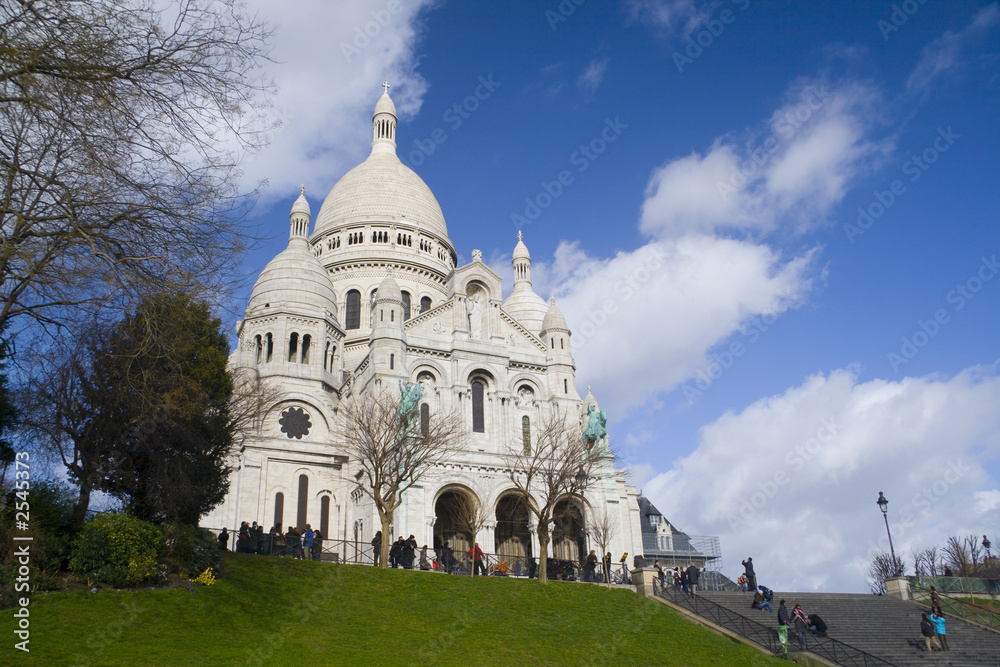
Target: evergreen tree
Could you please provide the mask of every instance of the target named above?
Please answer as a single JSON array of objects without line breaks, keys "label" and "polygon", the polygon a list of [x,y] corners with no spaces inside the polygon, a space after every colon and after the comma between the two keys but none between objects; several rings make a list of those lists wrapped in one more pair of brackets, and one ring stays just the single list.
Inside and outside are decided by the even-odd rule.
[{"label": "evergreen tree", "polygon": [[146,301],[140,309],[109,332],[93,355],[93,372],[84,391],[92,413],[87,440],[103,443],[95,449],[102,451],[100,488],[124,502],[129,512],[141,519],[159,522],[178,522],[196,525],[199,517],[222,501],[228,488],[227,458],[233,438],[228,406],[233,389],[232,379],[226,368],[229,346],[218,318],[213,317],[207,305],[184,295],[158,295]]}]

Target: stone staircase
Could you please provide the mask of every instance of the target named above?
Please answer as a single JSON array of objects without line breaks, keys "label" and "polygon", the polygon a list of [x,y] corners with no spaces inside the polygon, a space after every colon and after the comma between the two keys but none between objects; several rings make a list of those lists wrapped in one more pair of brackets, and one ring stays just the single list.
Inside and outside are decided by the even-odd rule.
[{"label": "stone staircase", "polygon": [[[828,636],[852,646],[900,667],[919,666],[1000,667],[1000,634],[946,615],[947,631],[950,652],[926,652],[920,628],[921,613],[930,610],[918,604],[890,597],[856,594],[786,593],[774,592],[773,607],[777,610],[779,600],[785,599],[790,615],[795,604],[800,604],[807,614],[817,613],[828,626]],[[759,623],[763,621],[777,627],[776,614],[750,608],[753,594],[736,592],[703,592],[698,595]],[[797,636],[792,626],[789,632],[789,649],[798,648]],[[817,639],[807,635],[806,651]]]}]

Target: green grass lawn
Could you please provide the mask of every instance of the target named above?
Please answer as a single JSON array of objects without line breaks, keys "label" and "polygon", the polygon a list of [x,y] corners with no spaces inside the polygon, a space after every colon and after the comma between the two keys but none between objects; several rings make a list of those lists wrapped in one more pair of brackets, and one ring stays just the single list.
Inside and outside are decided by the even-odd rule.
[{"label": "green grass lawn", "polygon": [[14,650],[12,610],[3,612],[4,664],[85,665],[260,665],[283,664],[343,665],[406,663],[458,665],[582,665],[586,664],[643,665],[774,665],[771,658],[689,623],[674,611],[629,592],[569,582],[551,582],[545,586],[530,580],[452,577],[439,574],[236,555],[227,557],[227,575],[211,587],[197,586],[193,594],[186,589],[35,594],[32,601],[30,655]]}]

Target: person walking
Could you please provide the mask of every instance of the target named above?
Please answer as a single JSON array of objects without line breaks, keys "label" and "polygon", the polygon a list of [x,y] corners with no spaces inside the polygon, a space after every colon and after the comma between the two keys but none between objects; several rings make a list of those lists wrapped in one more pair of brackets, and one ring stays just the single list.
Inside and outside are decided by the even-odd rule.
[{"label": "person walking", "polygon": [[[585,568],[584,580],[588,582],[596,582],[596,569],[598,561],[595,550],[591,550],[586,559]],[[662,570],[660,575],[662,579]]]},{"label": "person walking", "polygon": [[779,603],[779,607],[777,616],[778,626],[778,638],[783,650],[783,653],[787,654],[787,644],[789,620],[789,614],[785,605],[785,601],[783,598]]},{"label": "person walking", "polygon": [[805,650],[805,643],[806,631],[808,627],[808,618],[802,609],[800,604],[795,604],[793,608],[792,619],[798,638],[801,650]]},{"label": "person walking", "polygon": [[927,613],[922,613],[922,618],[920,624],[920,628],[926,644],[927,653],[932,651],[932,645],[936,646],[940,651],[941,647],[936,638],[936,632],[934,623],[929,619]]},{"label": "person walking", "polygon": [[932,613],[929,618],[934,623],[937,635],[936,638],[940,645],[942,651],[950,651],[946,636],[945,619],[943,615],[936,614]]},{"label": "person walking", "polygon": [[939,595],[934,586],[931,586],[930,589],[931,609],[932,613],[937,614],[938,616],[942,615],[941,603]]},{"label": "person walking", "polygon": [[476,576],[481,573],[481,576],[486,576],[486,570],[483,561],[483,553],[477,542],[473,546],[468,552],[474,563],[473,572],[473,576]]},{"label": "person walking", "polygon": [[748,589],[755,592],[757,588],[756,578],[752,561],[752,557],[748,556],[746,560],[742,561],[742,565],[744,566],[747,580]]},{"label": "person walking", "polygon": [[373,558],[375,567],[379,567],[380,560],[382,537],[382,531],[377,531],[375,535],[371,541],[371,545],[373,546],[374,550]]}]

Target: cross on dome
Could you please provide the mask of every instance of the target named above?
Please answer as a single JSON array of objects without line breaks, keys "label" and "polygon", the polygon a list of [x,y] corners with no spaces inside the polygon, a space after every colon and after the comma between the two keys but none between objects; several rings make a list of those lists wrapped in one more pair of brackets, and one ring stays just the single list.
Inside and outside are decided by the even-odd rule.
[{"label": "cross on dome", "polygon": [[388,94],[388,90],[391,86],[390,85],[387,81],[384,81],[382,85],[383,85],[384,89],[384,94]]}]

